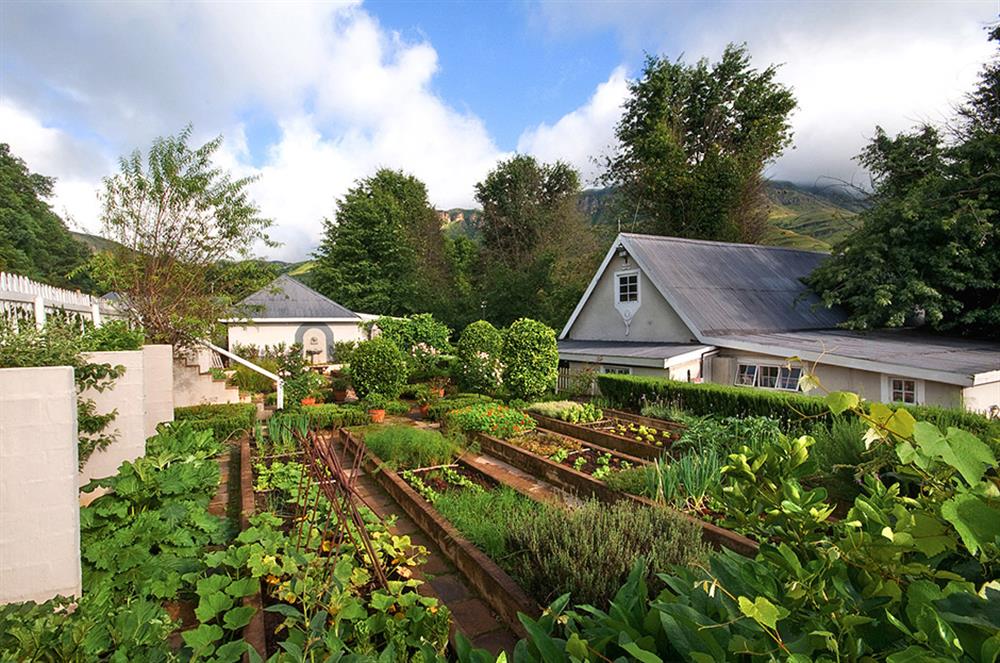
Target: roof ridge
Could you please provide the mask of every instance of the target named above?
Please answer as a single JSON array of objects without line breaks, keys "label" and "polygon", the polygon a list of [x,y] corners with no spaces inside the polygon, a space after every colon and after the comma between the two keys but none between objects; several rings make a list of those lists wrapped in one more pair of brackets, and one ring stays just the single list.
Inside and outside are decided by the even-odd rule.
[{"label": "roof ridge", "polygon": [[674,242],[720,246],[744,247],[773,250],[792,251],[790,252],[824,255],[830,255],[830,252],[771,245],[721,241],[717,240],[709,240],[677,237],[673,236],[622,232],[618,236],[643,240],[666,241]]}]

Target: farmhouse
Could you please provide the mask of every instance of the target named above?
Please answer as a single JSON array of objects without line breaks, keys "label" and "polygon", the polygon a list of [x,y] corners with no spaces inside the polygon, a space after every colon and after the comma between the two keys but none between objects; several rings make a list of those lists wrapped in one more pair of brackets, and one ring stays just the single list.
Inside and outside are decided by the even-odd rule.
[{"label": "farmhouse", "polygon": [[301,344],[306,355],[314,365],[332,362],[334,342],[366,340],[368,334],[362,325],[378,316],[353,312],[287,275],[282,275],[267,286],[254,293],[239,303],[236,309],[247,316],[222,320],[227,326],[228,344],[230,352],[241,345],[267,346]]},{"label": "farmhouse", "polygon": [[986,412],[1000,407],[1000,344],[996,342],[938,336],[909,329],[855,332],[837,328],[846,317],[841,310],[826,308],[800,281],[817,267],[827,254],[787,248],[716,242],[622,233],[618,236],[561,333],[559,343],[561,384],[584,371],[652,375],[696,382],[703,381],[767,389],[797,391],[803,370],[813,372],[827,390],[851,390],[875,401],[956,406]]}]

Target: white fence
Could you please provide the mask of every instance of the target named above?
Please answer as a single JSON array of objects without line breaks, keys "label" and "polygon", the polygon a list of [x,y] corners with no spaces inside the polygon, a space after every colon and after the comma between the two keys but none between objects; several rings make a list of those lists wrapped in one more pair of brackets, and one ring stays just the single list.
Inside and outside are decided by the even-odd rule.
[{"label": "white fence", "polygon": [[99,326],[103,319],[116,319],[126,317],[114,303],[79,292],[54,287],[34,281],[23,276],[0,272],[0,316],[15,323],[33,321],[36,326],[42,328],[48,315],[56,315],[83,321],[89,321]]}]

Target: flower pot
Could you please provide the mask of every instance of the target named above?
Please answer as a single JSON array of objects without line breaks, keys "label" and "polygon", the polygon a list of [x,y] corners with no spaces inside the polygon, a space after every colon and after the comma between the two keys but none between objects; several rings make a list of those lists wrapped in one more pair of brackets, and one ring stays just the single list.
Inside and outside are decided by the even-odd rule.
[{"label": "flower pot", "polygon": [[372,423],[381,423],[384,421],[386,412],[384,409],[372,409],[367,411],[371,418]]},{"label": "flower pot", "polygon": [[301,405],[315,405],[316,401],[315,397],[309,397],[301,399]]},{"label": "flower pot", "polygon": [[437,395],[440,397],[444,397],[445,393],[445,389],[446,388],[442,387],[438,389],[437,390]]},{"label": "flower pot", "polygon": [[419,406],[419,410],[422,418],[427,418],[427,417],[429,413],[429,404],[422,404]]},{"label": "flower pot", "polygon": [[347,390],[333,390],[334,400],[339,403],[345,402],[347,398]]}]

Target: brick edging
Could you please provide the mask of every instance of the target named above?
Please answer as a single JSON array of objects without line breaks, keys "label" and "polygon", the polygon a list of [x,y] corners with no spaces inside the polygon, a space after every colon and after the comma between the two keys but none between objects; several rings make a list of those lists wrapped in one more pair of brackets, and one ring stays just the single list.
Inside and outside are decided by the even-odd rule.
[{"label": "brick edging", "polygon": [[[518,468],[567,491],[609,503],[627,500],[648,506],[660,506],[649,499],[613,490],[606,483],[587,474],[522,449],[497,438],[476,432],[475,437],[482,450]],[[746,556],[755,556],[760,545],[751,539],[675,509],[670,509],[683,518],[700,526],[704,540],[717,547],[725,547]]]},{"label": "brick edging", "polygon": [[341,441],[352,451],[361,448],[363,452],[362,465],[365,470],[399,505],[403,510],[440,549],[444,555],[462,574],[475,589],[478,594],[518,637],[528,637],[526,632],[518,617],[519,612],[534,618],[541,614],[541,607],[504,571],[491,559],[472,544],[394,471],[386,467],[382,461],[345,429],[341,428],[339,432]]},{"label": "brick edging", "polygon": [[660,447],[636,442],[620,435],[609,433],[584,426],[541,415],[536,413],[527,412],[536,422],[543,429],[579,439],[601,447],[647,460],[656,460],[662,457],[668,450],[668,446]]}]

